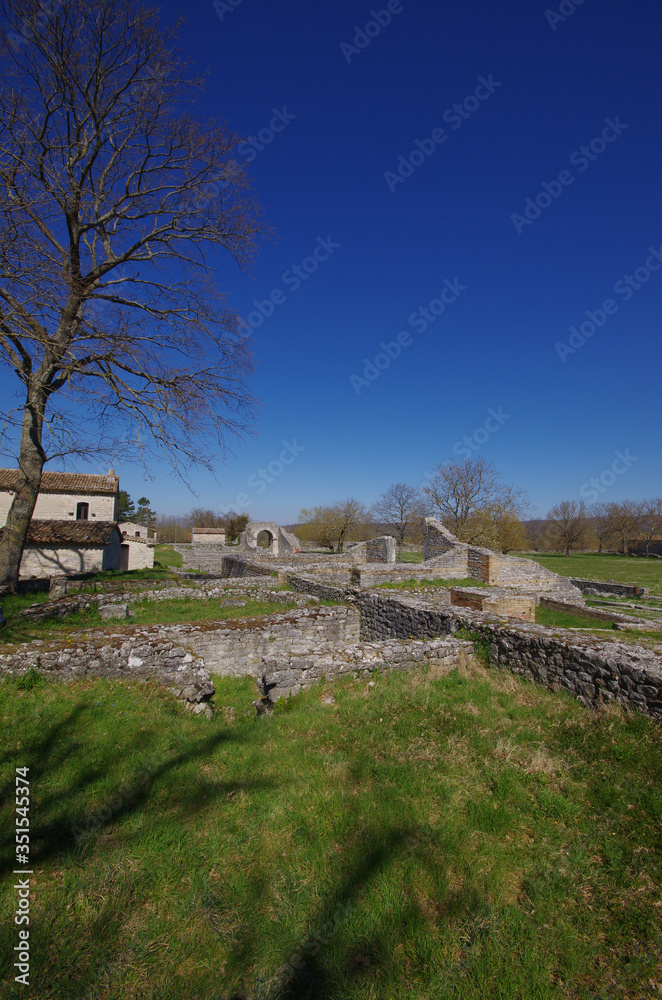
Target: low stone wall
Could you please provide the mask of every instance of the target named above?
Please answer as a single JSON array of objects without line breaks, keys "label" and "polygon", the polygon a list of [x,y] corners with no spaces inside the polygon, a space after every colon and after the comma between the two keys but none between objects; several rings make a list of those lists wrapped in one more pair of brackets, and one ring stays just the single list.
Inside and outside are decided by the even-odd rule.
[{"label": "low stone wall", "polygon": [[273,702],[279,698],[297,693],[303,687],[309,686],[321,678],[329,679],[348,674],[368,676],[378,670],[405,669],[427,666],[446,672],[467,664],[473,657],[472,643],[455,639],[436,639],[428,642],[412,641],[364,643],[312,657],[300,656],[290,656],[279,658],[265,658],[261,682],[263,694]]},{"label": "low stone wall", "polygon": [[[220,580],[211,586],[166,587],[156,590],[130,590],[123,592],[117,590],[106,594],[80,594],[38,603],[18,613],[18,616],[33,621],[44,621],[49,619],[62,620],[91,606],[102,608],[117,604],[132,604],[143,601],[200,600],[219,599],[228,606],[237,605],[236,596],[250,600],[260,599],[279,604],[296,603],[298,607],[305,606],[306,600],[301,593],[278,591],[261,582],[260,578],[256,578],[259,583],[242,585],[230,580]],[[308,603],[315,599],[308,595]]]},{"label": "low stone wall", "polygon": [[576,633],[555,629],[553,636],[549,629],[523,622],[516,628],[498,621],[491,616],[460,609],[434,608],[421,599],[360,594],[361,638],[368,641],[392,638],[431,638],[465,629],[483,636],[489,644],[491,664],[505,668],[554,690],[564,689],[574,694],[583,704],[595,707],[612,701],[662,719],[662,657],[648,650],[592,637],[579,637]]},{"label": "low stone wall", "polygon": [[481,590],[464,588],[460,589],[450,588],[450,604],[459,607],[464,607],[506,617],[513,617],[524,621],[535,622],[536,599],[532,596],[519,594],[511,590],[496,588]]},{"label": "low stone wall", "polygon": [[614,594],[622,596],[635,597],[644,597],[647,593],[647,588],[636,585],[623,584],[615,582],[599,582],[574,578],[570,578],[570,582],[584,594]]},{"label": "low stone wall", "polygon": [[595,619],[615,624],[633,625],[632,624],[642,625],[646,623],[639,619],[596,608],[573,604],[542,596],[539,601],[540,607],[585,618]]},{"label": "low stone wall", "polygon": [[152,638],[139,635],[124,637],[105,632],[97,632],[93,639],[81,639],[76,644],[68,643],[64,648],[61,642],[34,642],[0,652],[0,675],[22,676],[31,669],[54,679],[67,680],[91,676],[99,676],[137,680],[155,679],[164,684],[182,689],[188,685],[209,682],[209,672],[201,657],[193,654],[178,644],[165,638]]}]

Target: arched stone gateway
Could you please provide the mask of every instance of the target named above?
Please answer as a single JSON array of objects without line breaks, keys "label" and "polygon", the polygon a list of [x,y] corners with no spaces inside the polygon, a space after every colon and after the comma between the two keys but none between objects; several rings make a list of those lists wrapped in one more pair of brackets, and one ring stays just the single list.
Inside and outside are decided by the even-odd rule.
[{"label": "arched stone gateway", "polygon": [[256,541],[258,547],[270,549],[273,544],[274,538],[273,534],[268,530],[264,529],[258,533]]},{"label": "arched stone gateway", "polygon": [[[272,522],[248,522],[245,531],[241,533],[240,541],[249,550],[261,550],[275,556],[282,555],[288,555],[297,551],[300,547],[300,542],[294,535]],[[268,538],[268,546],[263,544]]]}]

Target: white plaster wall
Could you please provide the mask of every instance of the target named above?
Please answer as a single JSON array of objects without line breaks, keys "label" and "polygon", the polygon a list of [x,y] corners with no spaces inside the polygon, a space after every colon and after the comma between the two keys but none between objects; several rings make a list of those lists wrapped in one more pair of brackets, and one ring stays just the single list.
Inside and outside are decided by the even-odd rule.
[{"label": "white plaster wall", "polygon": [[31,577],[41,578],[59,574],[73,574],[99,571],[105,568],[119,568],[119,555],[117,559],[117,567],[104,567],[104,550],[101,546],[97,547],[88,546],[61,548],[53,546],[42,546],[38,548],[26,548],[22,558],[19,575],[22,580]]},{"label": "white plaster wall", "polygon": [[148,545],[144,542],[126,537],[121,544],[129,546],[129,570],[135,570],[147,568],[152,568],[154,564],[154,546]]},{"label": "white plaster wall", "polygon": [[[110,521],[114,520],[115,508],[115,495],[39,493],[32,519],[45,520],[76,520],[76,507],[79,502],[87,502],[89,506],[89,520]],[[13,495],[5,491],[0,491],[0,524],[6,523],[7,516],[13,500]]]}]

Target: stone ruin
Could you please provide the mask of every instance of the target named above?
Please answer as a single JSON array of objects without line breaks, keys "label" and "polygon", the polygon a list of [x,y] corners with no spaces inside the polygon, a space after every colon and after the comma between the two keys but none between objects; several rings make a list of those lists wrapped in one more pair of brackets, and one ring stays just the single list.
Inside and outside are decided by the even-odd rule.
[{"label": "stone ruin", "polygon": [[269,543],[265,550],[271,555],[276,556],[294,554],[300,550],[301,543],[297,537],[282,527],[277,526],[275,522],[248,522],[245,529],[240,536],[240,547],[250,551],[256,551],[263,547],[258,545],[258,537],[264,532],[268,537]]}]

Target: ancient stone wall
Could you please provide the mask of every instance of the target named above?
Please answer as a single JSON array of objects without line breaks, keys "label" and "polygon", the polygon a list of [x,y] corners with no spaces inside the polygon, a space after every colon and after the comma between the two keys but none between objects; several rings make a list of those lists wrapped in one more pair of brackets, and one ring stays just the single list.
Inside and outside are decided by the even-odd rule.
[{"label": "ancient stone wall", "polygon": [[390,536],[382,536],[354,544],[347,548],[345,555],[351,562],[360,564],[371,563],[379,563],[394,564],[396,560],[396,540]]},{"label": "ancient stone wall", "polygon": [[634,585],[624,584],[613,582],[598,582],[575,578],[571,578],[570,582],[584,594],[612,594],[620,596],[635,597],[641,597],[646,596],[647,588]]},{"label": "ancient stone wall", "polygon": [[423,666],[428,666],[438,671],[446,672],[464,665],[471,660],[473,653],[472,643],[450,638],[432,640],[428,642],[412,641],[364,643],[314,656],[291,656],[265,659],[262,677],[262,691],[272,702],[281,697],[295,694],[303,687],[309,686],[323,677],[328,679],[347,674],[369,676],[377,670],[408,669]]},{"label": "ancient stone wall", "polygon": [[483,636],[489,644],[491,664],[505,668],[555,690],[566,690],[574,694],[584,705],[596,706],[613,701],[657,717],[662,717],[662,657],[650,651],[593,637],[579,638],[576,633],[555,629],[553,635],[545,627],[522,623],[516,628],[494,620],[491,616],[460,609],[432,608],[422,600],[360,593],[361,638],[368,641],[392,638],[431,638],[465,629]]}]

